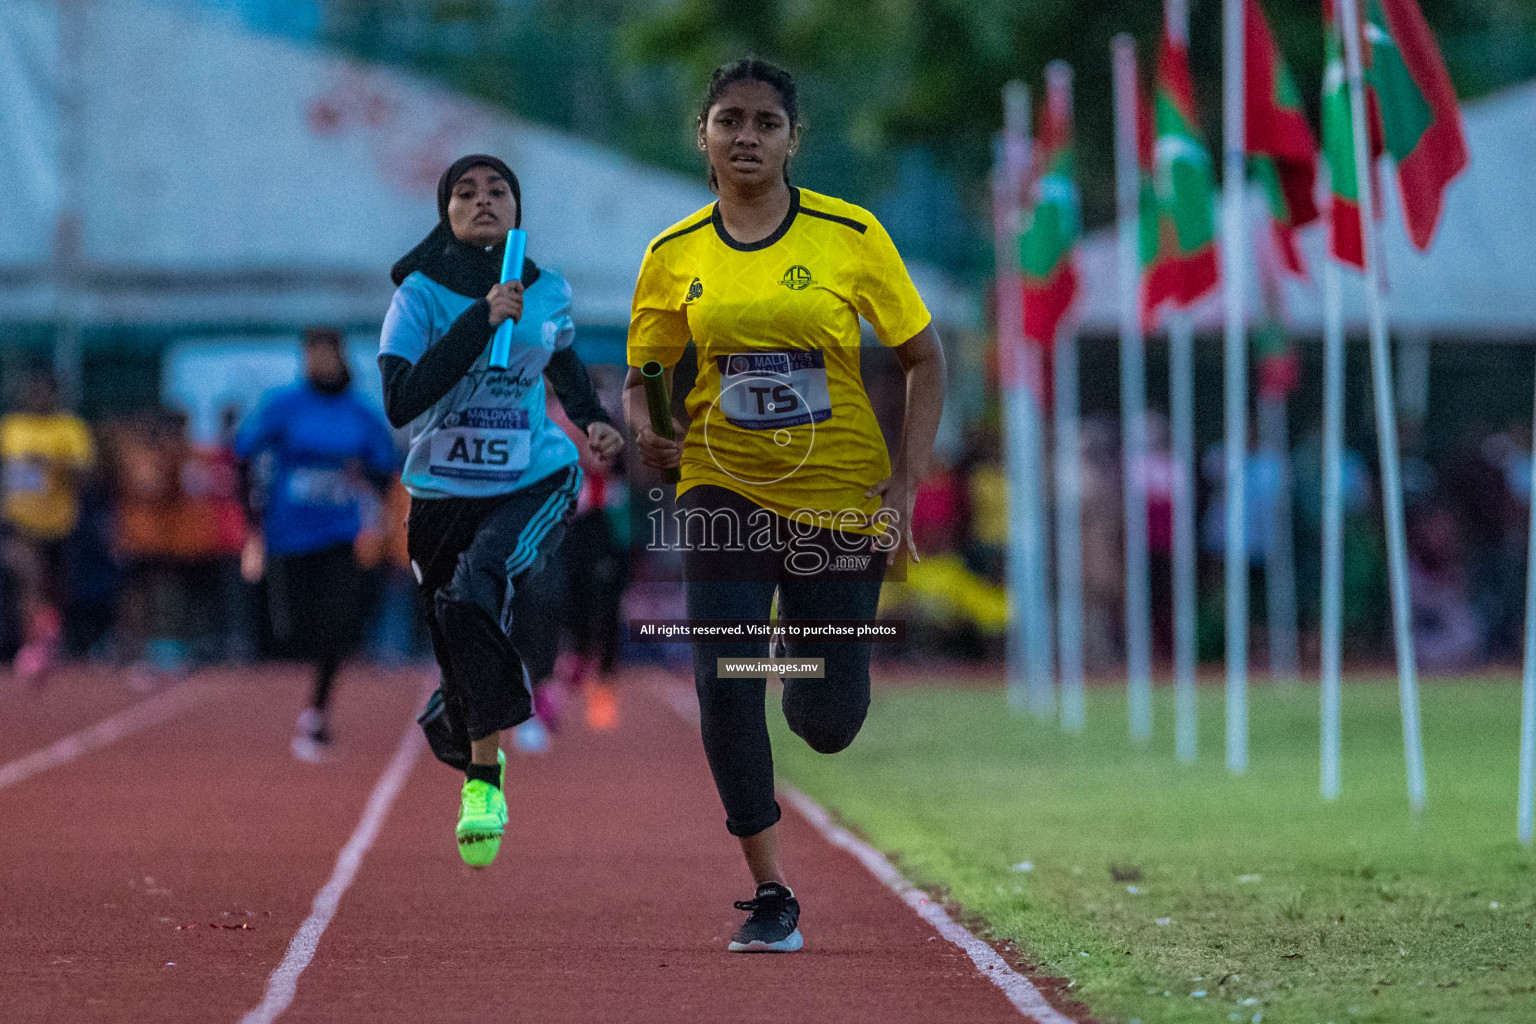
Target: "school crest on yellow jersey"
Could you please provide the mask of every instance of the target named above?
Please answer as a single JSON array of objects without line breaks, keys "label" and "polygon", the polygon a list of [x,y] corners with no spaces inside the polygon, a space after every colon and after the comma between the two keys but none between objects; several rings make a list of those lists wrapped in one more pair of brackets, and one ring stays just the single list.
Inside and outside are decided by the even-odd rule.
[{"label": "school crest on yellow jersey", "polygon": [[802,290],[814,283],[810,270],[799,264],[790,267],[786,270],[780,282],[784,286],[794,291]]}]

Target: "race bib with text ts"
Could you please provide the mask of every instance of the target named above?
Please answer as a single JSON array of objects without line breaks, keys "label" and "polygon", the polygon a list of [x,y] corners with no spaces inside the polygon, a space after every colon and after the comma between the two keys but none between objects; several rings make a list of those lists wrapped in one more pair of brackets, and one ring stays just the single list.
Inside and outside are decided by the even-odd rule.
[{"label": "race bib with text ts", "polygon": [[488,481],[514,481],[530,464],[531,436],[527,409],[469,408],[448,415],[431,439],[430,471],[438,477]]},{"label": "race bib with text ts", "polygon": [[825,421],[832,413],[823,353],[819,350],[791,350],[787,351],[740,353],[716,357],[721,377],[719,407],[729,423],[738,427],[755,430],[770,430]]}]

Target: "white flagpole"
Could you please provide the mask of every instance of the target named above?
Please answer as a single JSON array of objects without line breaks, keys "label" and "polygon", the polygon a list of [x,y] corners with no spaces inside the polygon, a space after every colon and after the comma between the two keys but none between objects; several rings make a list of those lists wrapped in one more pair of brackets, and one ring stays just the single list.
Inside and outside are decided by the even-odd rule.
[{"label": "white flagpole", "polygon": [[[1029,709],[1036,718],[1051,718],[1054,714],[1052,602],[1050,598],[1049,503],[1045,488],[1044,422],[1040,399],[1044,392],[1042,348],[1028,341],[1023,330],[1022,276],[1017,290],[1019,315],[1018,356],[1022,372],[1016,386],[1023,417],[1022,426],[1027,433],[1022,470],[1030,528],[1027,602],[1026,697]],[[1005,125],[1014,150],[1020,189],[1031,178],[1034,158],[1031,133],[1029,89],[1021,82],[1012,82],[1005,92]],[[1013,266],[1018,267],[1018,236],[1024,225],[1023,215],[1030,198],[1021,192],[1015,208],[1015,231],[1010,235]]]},{"label": "white flagpole", "polygon": [[996,282],[997,362],[1002,410],[1003,457],[1009,495],[1008,547],[1005,571],[1009,613],[1005,651],[1005,683],[1009,708],[1017,712],[1026,706],[1026,641],[1027,547],[1023,537],[1026,515],[1020,507],[1023,490],[1016,467],[1022,432],[1013,379],[1017,357],[1014,338],[1021,329],[1016,298],[1018,277],[1011,265],[1008,239],[1018,187],[1010,166],[1008,140],[1001,135],[996,139],[993,174],[994,226],[996,257]]},{"label": "white flagpole", "polygon": [[1411,810],[1421,813],[1426,796],[1415,655],[1413,644],[1396,418],[1384,304],[1381,287],[1381,254],[1377,249],[1378,236],[1370,222],[1375,208],[1368,142],[1358,13],[1355,0],[1340,0],[1340,16],[1344,31],[1346,75],[1349,88],[1353,142],[1360,213],[1374,396],[1387,530],[1388,556],[1407,782]]},{"label": "white flagpole", "polygon": [[1188,313],[1181,311],[1168,316],[1170,351],[1170,421],[1175,478],[1173,489],[1173,557],[1174,651],[1176,716],[1175,739],[1177,760],[1190,764],[1197,758],[1197,590],[1195,492],[1193,326]]},{"label": "white flagpole", "polygon": [[[1067,733],[1081,733],[1085,723],[1085,707],[1083,671],[1083,616],[1081,562],[1081,498],[1078,341],[1076,323],[1069,319],[1056,338],[1054,353],[1054,402],[1058,656],[1061,688],[1060,724]],[[1052,61],[1046,68],[1047,102],[1070,121],[1072,110],[1072,69],[1063,61]]]},{"label": "white flagpole", "polygon": [[[1175,311],[1167,319],[1170,353],[1170,426],[1175,475],[1172,506],[1173,560],[1172,572],[1174,673],[1175,677],[1175,748],[1179,762],[1194,763],[1198,750],[1196,671],[1197,665],[1197,573],[1195,483],[1193,320],[1186,311]],[[1165,26],[1170,38],[1188,46],[1188,0],[1168,0],[1165,7]]]},{"label": "white flagpole", "polygon": [[1341,708],[1342,560],[1342,525],[1343,515],[1342,470],[1345,352],[1340,267],[1330,252],[1324,262],[1324,409],[1323,424],[1321,652],[1321,795],[1326,800],[1335,800],[1340,796]]},{"label": "white flagpole", "polygon": [[1244,474],[1247,448],[1247,361],[1242,257],[1247,251],[1245,231],[1244,0],[1223,0],[1224,137],[1222,270],[1225,310],[1225,594],[1227,693],[1226,763],[1231,773],[1245,772],[1248,762],[1247,664],[1248,658],[1248,557],[1246,539],[1246,499]]},{"label": "white flagpole", "polygon": [[[1271,681],[1290,687],[1298,683],[1299,657],[1290,447],[1287,394],[1265,396],[1261,391],[1257,406],[1260,447],[1274,459],[1277,476],[1270,512],[1272,526],[1266,539],[1265,572],[1268,653]],[[1260,244],[1254,250],[1261,277],[1260,289],[1266,318],[1283,325],[1285,319],[1279,255],[1274,244]]]},{"label": "white flagpole", "polygon": [[1152,729],[1150,642],[1150,605],[1144,465],[1145,459],[1145,381],[1144,344],[1139,313],[1139,172],[1137,156],[1137,91],[1134,41],[1122,33],[1112,40],[1116,118],[1116,193],[1117,197],[1120,291],[1120,349],[1125,568],[1126,572],[1126,647],[1130,738],[1138,743],[1150,741]]},{"label": "white flagpole", "polygon": [[1076,326],[1069,323],[1058,337],[1055,350],[1054,371],[1055,397],[1055,477],[1057,493],[1057,517],[1056,526],[1059,654],[1061,685],[1060,721],[1064,731],[1080,734],[1085,724],[1082,573],[1081,556],[1081,453],[1079,421],[1079,368]]},{"label": "white flagpole", "polygon": [[1044,434],[1045,424],[1040,399],[1044,392],[1043,347],[1028,343],[1023,354],[1027,368],[1026,401],[1030,416],[1031,442],[1029,448],[1029,483],[1034,495],[1035,510],[1033,520],[1035,533],[1031,587],[1032,613],[1030,618],[1031,640],[1029,663],[1029,709],[1037,719],[1047,720],[1056,717],[1056,702],[1053,649],[1054,643],[1054,605],[1051,592],[1051,497],[1047,485],[1048,459]]},{"label": "white flagpole", "polygon": [[1536,500],[1532,500],[1527,573],[1527,599],[1519,765],[1517,832],[1519,841],[1526,846],[1532,845],[1536,814]]},{"label": "white flagpole", "polygon": [[1005,458],[1010,498],[1010,529],[1007,574],[1010,608],[1006,661],[1008,703],[1014,711],[1038,707],[1043,662],[1044,687],[1049,695],[1050,627],[1042,621],[1042,498],[1040,492],[1040,415],[1032,385],[1039,381],[1039,361],[1028,359],[1023,336],[1021,279],[1017,263],[1018,218],[1029,155],[1029,102],[1027,85],[1014,81],[1004,87],[1005,129],[997,154],[994,184],[994,219],[996,251],[998,351],[1004,410]]}]

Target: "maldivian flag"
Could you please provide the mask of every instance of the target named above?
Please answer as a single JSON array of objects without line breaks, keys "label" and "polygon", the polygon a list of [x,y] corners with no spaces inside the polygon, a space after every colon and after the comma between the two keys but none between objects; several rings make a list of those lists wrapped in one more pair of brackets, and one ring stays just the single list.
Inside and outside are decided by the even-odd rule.
[{"label": "maldivian flag", "polygon": [[1081,235],[1081,201],[1075,178],[1075,156],[1072,141],[1070,96],[1054,88],[1048,95],[1035,146],[1034,173],[1028,192],[1030,207],[1019,244],[1023,286],[1023,321],[1026,340],[1043,346],[1047,351],[1054,345],[1059,327],[1076,296],[1078,283],[1073,251]]},{"label": "maldivian flag", "polygon": [[1299,358],[1282,324],[1272,318],[1257,325],[1252,335],[1254,353],[1256,357],[1259,395],[1267,399],[1283,399],[1299,381]]},{"label": "maldivian flag", "polygon": [[1434,38],[1414,0],[1369,0],[1366,31],[1371,61],[1367,76],[1377,101],[1386,150],[1394,159],[1410,241],[1421,251],[1428,249],[1441,216],[1445,191],[1451,181],[1467,167],[1469,159],[1456,96]]},{"label": "maldivian flag", "polygon": [[1300,95],[1256,0],[1246,0],[1245,29],[1245,126],[1249,173],[1263,184],[1266,191],[1276,247],[1286,272],[1303,277],[1307,274],[1294,238],[1296,230],[1319,217],[1314,197],[1318,147],[1302,109]]},{"label": "maldivian flag", "polygon": [[1142,269],[1141,304],[1143,323],[1150,331],[1164,306],[1183,308],[1195,303],[1218,284],[1218,264],[1215,240],[1213,175],[1210,157],[1200,137],[1185,47],[1164,36],[1159,50],[1156,94],[1149,111],[1143,103],[1138,119],[1138,146],[1142,175],[1139,236]]},{"label": "maldivian flag", "polygon": [[[1365,0],[1363,32],[1372,137],[1372,161],[1383,150],[1393,156],[1409,239],[1418,250],[1428,249],[1438,224],[1447,186],[1469,164],[1466,144],[1454,91],[1433,37],[1414,0]],[[1358,201],[1349,130],[1348,96],[1342,65],[1342,37],[1335,8],[1330,10],[1328,70],[1325,74],[1324,106],[1325,144],[1333,176],[1335,205],[1344,207],[1335,213],[1334,250],[1339,259],[1361,266]]]},{"label": "maldivian flag", "polygon": [[[1323,150],[1330,170],[1330,252],[1335,259],[1360,269],[1364,268],[1363,245],[1360,227],[1359,195],[1353,147],[1352,118],[1343,53],[1343,40],[1335,5],[1325,0],[1328,29],[1322,103]],[[1376,119],[1372,118],[1370,148],[1372,166],[1381,152],[1380,135]]]}]

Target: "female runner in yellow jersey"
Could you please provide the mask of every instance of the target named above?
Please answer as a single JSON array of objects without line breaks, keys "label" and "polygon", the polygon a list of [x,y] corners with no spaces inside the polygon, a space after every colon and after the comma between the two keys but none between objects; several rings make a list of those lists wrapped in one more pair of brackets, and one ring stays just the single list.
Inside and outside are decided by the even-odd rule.
[{"label": "female runner in yellow jersey", "polygon": [[[678,223],[652,241],[639,274],[629,332],[625,411],[646,465],[682,468],[677,500],[686,530],[682,560],[690,619],[766,620],[777,588],[781,619],[868,619],[874,616],[885,567],[907,546],[914,487],[928,470],[943,401],[944,365],[938,335],[887,232],[866,210],[789,184],[788,163],[800,140],[795,86],[788,72],[751,58],[715,70],[698,122],[698,146],[706,153],[717,202]],[[786,883],[774,827],[779,818],[764,707],[766,679],[719,678],[717,658],[765,656],[764,641],[696,642],[694,664],[704,746],[732,834],[737,835],[757,886],[755,899],[736,904],[751,915],[729,945],[734,952],[791,951],[800,948],[799,903]],[[868,644],[789,641],[792,658],[823,658],[825,678],[785,679],[783,709],[791,728],[820,753],[846,749],[862,726],[870,695]],[[906,404],[900,446],[893,468],[859,374],[860,318],[894,351],[906,375]],[[651,430],[639,367],[654,359],[671,371],[691,339],[697,347],[699,375],[685,403],[692,422],[670,442]]]}]

